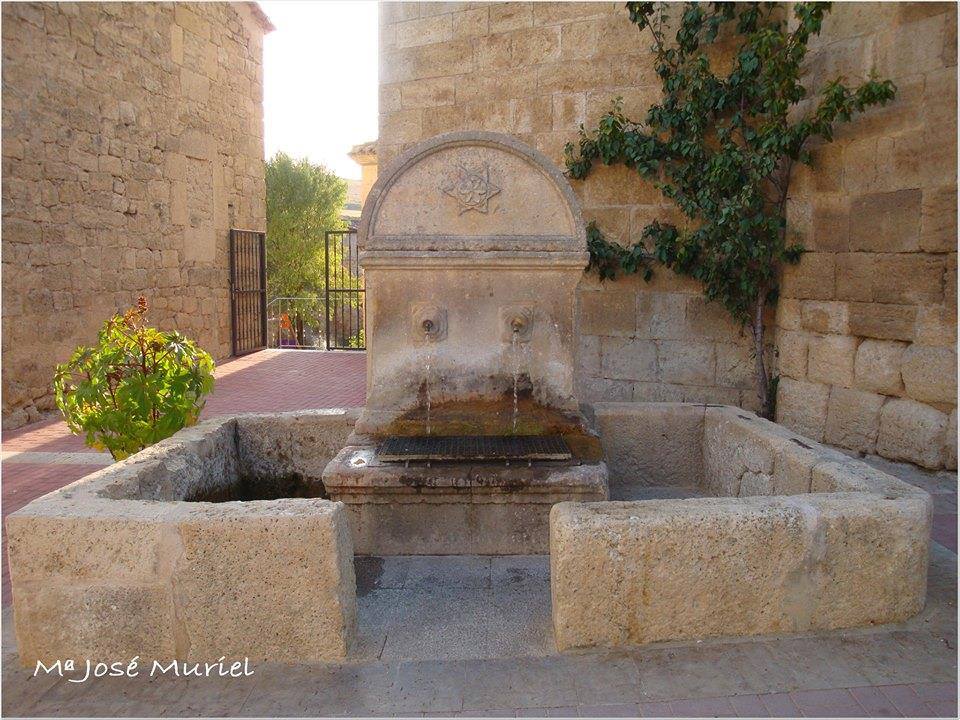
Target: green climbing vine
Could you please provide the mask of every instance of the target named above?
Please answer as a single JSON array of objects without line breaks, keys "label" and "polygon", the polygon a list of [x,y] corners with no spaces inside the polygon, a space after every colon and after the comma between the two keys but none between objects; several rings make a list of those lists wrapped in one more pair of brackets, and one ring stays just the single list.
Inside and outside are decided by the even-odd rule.
[{"label": "green climbing vine", "polygon": [[[771,378],[764,360],[764,307],[776,301],[782,265],[799,261],[804,247],[787,239],[786,207],[791,171],[795,163],[811,164],[810,140],[832,141],[835,125],[872,106],[889,102],[897,90],[891,81],[872,78],[851,89],[840,77],[822,85],[814,102],[807,102],[808,92],[800,78],[810,39],[819,34],[830,3],[795,3],[789,10],[781,3],[671,3],[628,2],[629,21],[651,37],[654,66],[662,87],[662,97],[639,122],[626,117],[619,97],[592,130],[581,127],[577,144],[566,144],[565,163],[572,178],[585,179],[598,162],[607,165],[622,163],[650,180],[678,208],[684,219],[680,224],[655,221],[646,226],[638,243],[628,247],[608,241],[595,223],[588,227],[590,266],[603,280],[637,272],[650,279],[653,261],[702,282],[707,299],[720,302],[736,320],[752,328],[758,398],[762,414],[772,416]],[[729,71],[721,74],[713,67],[709,51],[719,38],[736,45]],[[672,39],[667,34],[672,21],[676,31]],[[667,16],[679,9],[679,19]]]}]

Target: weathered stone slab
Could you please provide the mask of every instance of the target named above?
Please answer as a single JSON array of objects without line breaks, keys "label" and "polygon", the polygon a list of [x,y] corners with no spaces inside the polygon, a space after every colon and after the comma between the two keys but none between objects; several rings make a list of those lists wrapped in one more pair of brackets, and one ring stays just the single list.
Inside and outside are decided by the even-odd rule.
[{"label": "weathered stone slab", "polygon": [[548,517],[552,504],[568,500],[590,502],[608,499],[606,464],[602,463],[557,462],[528,465],[522,462],[492,464],[464,463],[405,464],[379,462],[371,446],[347,446],[328,466],[322,478],[330,497],[344,503],[350,515],[355,550],[358,554],[381,555],[482,554],[505,555],[545,553],[548,548]]},{"label": "weathered stone slab", "polygon": [[694,486],[702,474],[702,456],[692,449],[700,446],[702,439],[704,406],[684,403],[597,403],[592,409],[593,421],[600,436],[612,483],[623,482],[658,486],[671,485]]},{"label": "weathered stone slab", "polygon": [[356,609],[352,543],[347,518],[340,504],[320,499],[288,499],[247,503],[224,503],[190,513],[179,521],[180,556],[172,571],[171,586],[188,658],[197,660],[224,655],[276,661],[313,662],[346,657],[354,635]]},{"label": "weathered stone slab", "polygon": [[[702,474],[694,487],[725,497],[609,503],[560,503],[551,512],[551,579],[555,636],[560,650],[584,647],[624,647],[666,640],[806,631],[901,621],[920,611],[924,602],[932,504],[928,494],[851,458],[738,408],[705,406],[702,423]],[[655,406],[645,415],[641,403],[622,413],[619,404],[597,404],[596,415],[605,419],[604,445],[614,447],[635,437],[634,423],[655,427],[661,413]]]}]

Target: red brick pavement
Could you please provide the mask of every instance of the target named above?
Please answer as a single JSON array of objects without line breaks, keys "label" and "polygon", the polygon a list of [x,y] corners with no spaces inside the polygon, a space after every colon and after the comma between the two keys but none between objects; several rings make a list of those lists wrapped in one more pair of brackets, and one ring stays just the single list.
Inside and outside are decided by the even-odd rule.
[{"label": "red brick pavement", "polygon": [[[365,397],[365,353],[266,350],[221,363],[216,372],[217,382],[203,412],[205,418],[241,412],[277,411],[332,407],[353,407],[363,405]],[[3,462],[2,467],[2,518],[34,499],[98,470],[97,465],[45,464]],[[93,452],[59,420],[46,420],[2,434],[2,450],[7,451],[36,452]],[[4,538],[2,585],[2,604],[9,604],[9,579]]]}]

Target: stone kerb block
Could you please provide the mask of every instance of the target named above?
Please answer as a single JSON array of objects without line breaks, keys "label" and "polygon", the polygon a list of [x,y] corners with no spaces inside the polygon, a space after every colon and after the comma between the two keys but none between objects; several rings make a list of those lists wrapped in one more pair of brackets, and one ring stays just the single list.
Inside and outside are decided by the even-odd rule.
[{"label": "stone kerb block", "polygon": [[957,357],[955,349],[947,347],[927,347],[914,344],[904,352],[901,371],[907,395],[913,399],[924,402],[955,404],[957,397]]},{"label": "stone kerb block", "polygon": [[928,405],[907,399],[895,399],[887,402],[883,407],[880,418],[880,428],[877,441],[877,452],[885,458],[909,461],[927,468],[935,469],[940,466],[941,455],[948,418],[946,414]]},{"label": "stone kerb block", "polygon": [[[312,497],[240,502],[187,502],[183,498],[238,480],[237,427],[257,423],[256,415],[210,421],[186,430],[134,456],[36,500],[9,516],[6,524],[13,595],[14,620],[20,659],[26,666],[65,658],[112,662],[137,656],[149,660],[215,661],[221,656],[288,662],[338,661],[347,655],[354,635],[356,608],[352,540],[343,504]],[[338,443],[348,411],[281,414],[271,427],[264,419],[259,429],[263,447],[284,450],[289,429],[303,441]]]},{"label": "stone kerb block", "polygon": [[872,393],[833,387],[830,394],[824,440],[826,443],[866,453],[874,453],[876,449],[876,442],[879,426],[881,408],[884,402],[883,396]]},{"label": "stone kerb block", "polygon": [[836,335],[828,335],[811,339],[809,345],[807,374],[811,381],[846,387],[852,387],[854,380],[855,357],[858,341],[855,337]]},{"label": "stone kerb block", "polygon": [[868,340],[862,341],[857,350],[855,361],[855,384],[857,388],[887,395],[900,395],[904,390],[901,376],[901,364],[906,344],[894,341]]},{"label": "stone kerb block", "polygon": [[804,382],[787,377],[781,377],[778,387],[777,420],[784,425],[802,435],[818,441],[822,440],[824,436],[830,390],[829,386],[817,383]]},{"label": "stone kerb block", "polygon": [[[741,496],[631,502],[559,503],[551,512],[551,581],[555,637],[560,650],[591,647],[624,648],[652,642],[723,636],[802,632],[903,621],[924,606],[932,503],[928,494],[844,455],[737,408],[703,406],[703,469],[699,488],[715,494],[737,493]],[[644,416],[641,405],[625,417],[619,404],[597,404],[596,415],[616,435],[633,435],[633,422],[644,423],[649,434],[665,416],[660,406]],[[635,458],[626,457],[619,465],[640,467]],[[672,420],[683,410],[676,406],[668,417]]]},{"label": "stone kerb block", "polygon": [[236,417],[237,432],[238,465],[241,472],[252,476],[275,475],[295,471],[307,477],[319,479],[325,466],[346,443],[360,414],[360,408],[346,409],[325,409],[288,413],[248,414]]}]

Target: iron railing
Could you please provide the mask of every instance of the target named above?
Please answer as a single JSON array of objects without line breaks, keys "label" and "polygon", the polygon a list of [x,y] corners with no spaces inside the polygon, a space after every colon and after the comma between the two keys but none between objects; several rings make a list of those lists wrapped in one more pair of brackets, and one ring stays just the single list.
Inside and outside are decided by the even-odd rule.
[{"label": "iron railing", "polygon": [[362,270],[360,266],[356,231],[327,231],[325,241],[325,259],[326,273],[325,294],[327,305],[325,335],[327,349],[365,349],[365,290]]},{"label": "iron railing", "polygon": [[231,229],[229,239],[229,257],[230,273],[229,278],[230,298],[232,355],[237,356],[247,354],[263,348],[266,344],[266,297],[267,293],[265,265],[265,233],[258,231]]},{"label": "iron railing", "polygon": [[274,297],[267,304],[267,340],[269,348],[304,349],[324,349],[326,345],[325,338],[326,321],[325,316],[325,303],[323,297]]}]

